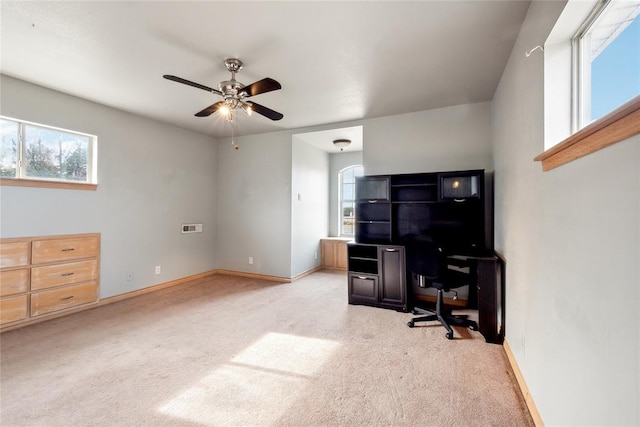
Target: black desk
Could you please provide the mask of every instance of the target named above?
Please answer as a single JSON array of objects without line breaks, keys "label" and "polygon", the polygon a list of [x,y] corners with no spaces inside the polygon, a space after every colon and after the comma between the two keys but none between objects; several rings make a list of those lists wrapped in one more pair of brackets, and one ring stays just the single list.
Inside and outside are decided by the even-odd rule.
[{"label": "black desk", "polygon": [[[450,257],[467,260],[474,270],[470,275],[475,281],[475,286],[470,285],[467,304],[461,305],[457,308],[469,308],[478,310],[478,330],[484,336],[486,341],[490,343],[502,344],[504,337],[504,326],[505,322],[503,300],[504,290],[503,269],[503,261],[495,255],[485,253],[481,255],[454,255]],[[409,288],[413,287],[410,271],[408,274]],[[435,297],[427,297],[423,300],[435,302]],[[414,294],[414,300],[419,299]],[[444,304],[453,305],[448,303]]]},{"label": "black desk", "polygon": [[[413,294],[412,274],[405,268],[405,251],[402,245],[388,245],[362,244],[352,242],[348,244],[348,303],[353,304],[361,304],[407,312],[416,304]],[[471,267],[475,270],[471,276],[475,282],[475,286],[470,285],[468,305],[464,308],[478,308],[478,327],[487,342],[503,344],[505,322],[503,301],[504,289],[504,263],[500,258],[491,252],[482,251],[471,255],[454,255],[460,258],[471,261]]]},{"label": "black desk", "polygon": [[487,257],[468,257],[473,260],[476,267],[476,288],[477,292],[478,324],[479,330],[487,342],[493,343],[502,344],[504,337],[504,327],[503,286],[503,263],[496,255]]}]

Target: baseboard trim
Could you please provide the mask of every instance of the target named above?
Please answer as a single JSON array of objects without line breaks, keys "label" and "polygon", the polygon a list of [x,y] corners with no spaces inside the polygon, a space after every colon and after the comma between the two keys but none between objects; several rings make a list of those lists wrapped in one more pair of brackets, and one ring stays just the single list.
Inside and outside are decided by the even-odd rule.
[{"label": "baseboard trim", "polygon": [[528,409],[536,427],[544,427],[544,423],[538,411],[534,401],[530,393],[523,376],[516,361],[507,339],[505,338],[503,343],[503,347],[515,376],[519,387],[523,396]]},{"label": "baseboard trim", "polygon": [[106,305],[131,298],[179,285],[184,283],[203,278],[216,274],[218,270],[209,271],[193,275],[151,286],[125,293],[102,299],[97,303],[97,306],[101,306]]},{"label": "baseboard trim", "polygon": [[291,283],[293,279],[283,277],[259,274],[229,270],[223,270],[219,269],[215,270],[216,274],[221,274],[242,277],[278,282]]},{"label": "baseboard trim", "polygon": [[321,266],[317,266],[313,268],[306,271],[295,276],[291,279],[291,282],[294,282],[298,280],[315,272],[319,271],[324,268]]}]

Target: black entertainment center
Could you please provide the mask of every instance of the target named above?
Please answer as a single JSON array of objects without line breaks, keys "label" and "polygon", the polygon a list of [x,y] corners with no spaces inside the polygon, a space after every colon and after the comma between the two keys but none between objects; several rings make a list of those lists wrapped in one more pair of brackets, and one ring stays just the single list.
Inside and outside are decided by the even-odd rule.
[{"label": "black entertainment center", "polygon": [[415,293],[414,276],[406,269],[404,240],[407,236],[424,235],[432,236],[447,246],[448,252],[474,261],[477,286],[471,287],[465,306],[479,309],[479,328],[488,342],[502,343],[504,319],[504,311],[502,307],[502,263],[493,250],[491,179],[481,170],[468,170],[464,171],[365,176],[356,179],[356,198],[355,243],[348,244],[348,283],[350,304],[362,304],[408,312],[417,304],[429,299]]}]

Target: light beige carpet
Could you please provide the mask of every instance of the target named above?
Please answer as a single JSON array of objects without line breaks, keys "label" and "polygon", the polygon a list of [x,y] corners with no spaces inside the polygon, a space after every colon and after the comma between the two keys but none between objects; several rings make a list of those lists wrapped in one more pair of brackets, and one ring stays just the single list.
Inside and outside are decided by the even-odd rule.
[{"label": "light beige carpet", "polygon": [[456,340],[448,341],[441,326],[405,326],[412,314],[347,304],[346,273],[321,271],[289,284],[219,275],[0,335],[0,425],[10,426],[380,426],[533,426],[501,346],[486,343],[479,333],[455,327]]}]

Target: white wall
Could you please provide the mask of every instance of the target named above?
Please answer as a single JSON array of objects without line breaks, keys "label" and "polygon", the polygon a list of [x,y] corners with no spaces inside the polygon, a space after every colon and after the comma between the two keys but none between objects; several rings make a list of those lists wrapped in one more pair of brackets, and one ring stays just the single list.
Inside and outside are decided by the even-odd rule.
[{"label": "white wall", "polygon": [[335,237],[339,235],[339,218],[340,214],[338,185],[339,185],[338,175],[341,170],[347,167],[357,165],[362,165],[363,151],[355,152],[331,153],[330,158],[329,187],[329,225],[328,236]]},{"label": "white wall", "polygon": [[363,159],[366,175],[429,172],[455,170],[478,169],[492,170],[491,145],[491,103],[477,103],[450,107],[363,121],[364,152]]},{"label": "white wall", "polygon": [[329,195],[329,154],[293,136],[292,147],[292,164],[291,168],[292,182],[291,209],[291,236],[291,277],[295,277],[320,265],[321,257],[319,239],[325,237],[328,229]]},{"label": "white wall", "polygon": [[[216,143],[208,137],[31,84],[5,76],[0,76],[1,92],[1,115],[98,135],[98,187],[96,191],[68,190],[1,186],[0,191],[0,233],[2,237],[19,237],[96,232],[101,234],[101,285],[100,296],[104,298],[214,269],[216,265],[215,247],[216,201]],[[186,222],[204,223],[203,234],[180,234],[180,224]],[[155,265],[161,265],[163,274],[155,275]],[[133,281],[126,281],[128,272],[134,273]]]},{"label": "white wall", "polygon": [[551,426],[640,425],[640,309],[640,135],[547,172],[542,172],[540,164],[531,159],[544,150],[543,93],[543,56],[537,53],[528,58],[523,54],[532,47],[543,43],[564,6],[564,2],[533,1],[494,98],[492,116],[494,136],[496,250],[506,257],[506,337],[545,424]]}]

